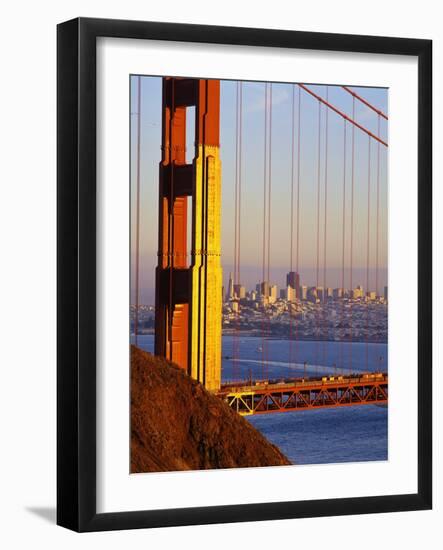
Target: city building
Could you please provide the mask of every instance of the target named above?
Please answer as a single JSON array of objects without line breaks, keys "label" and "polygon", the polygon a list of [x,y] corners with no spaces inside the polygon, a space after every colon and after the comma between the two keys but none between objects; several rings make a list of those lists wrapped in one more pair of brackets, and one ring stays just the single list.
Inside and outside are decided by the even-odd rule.
[{"label": "city building", "polygon": [[301,300],[306,301],[308,298],[308,288],[306,285],[302,285],[301,287],[300,285],[300,296]]},{"label": "city building", "polygon": [[229,274],[228,291],[226,296],[226,300],[232,300],[234,297],[234,286],[233,282],[232,273]]},{"label": "city building", "polygon": [[279,293],[280,299],[285,300],[291,302],[295,301],[296,297],[296,291],[292,287],[288,285],[286,288],[282,288]]},{"label": "city building", "polygon": [[314,287],[309,287],[307,290],[307,300],[316,303],[318,299],[318,296],[317,289],[314,285]]},{"label": "city building", "polygon": [[270,289],[269,298],[269,303],[274,303],[277,301],[278,293],[278,289],[277,285],[271,285],[269,291]]},{"label": "city building", "polygon": [[352,298],[354,299],[358,299],[363,298],[364,294],[363,287],[360,285],[359,285],[354,289],[352,291]]},{"label": "city building", "polygon": [[268,281],[265,281],[260,284],[260,293],[262,296],[269,297],[269,292],[270,290]]},{"label": "city building", "polygon": [[387,302],[388,300],[388,286],[384,286],[384,291],[383,296],[385,301]]},{"label": "city building", "polygon": [[295,272],[296,271],[292,271],[287,273],[286,280],[286,286],[289,287],[295,291],[295,298],[299,298],[300,278],[299,273]]},{"label": "city building", "polygon": [[235,284],[233,287],[235,297],[239,299],[244,299],[246,296],[246,289],[243,285],[239,284]]},{"label": "city building", "polygon": [[341,299],[344,297],[344,293],[343,288],[335,288],[333,291],[333,298],[336,299]]}]

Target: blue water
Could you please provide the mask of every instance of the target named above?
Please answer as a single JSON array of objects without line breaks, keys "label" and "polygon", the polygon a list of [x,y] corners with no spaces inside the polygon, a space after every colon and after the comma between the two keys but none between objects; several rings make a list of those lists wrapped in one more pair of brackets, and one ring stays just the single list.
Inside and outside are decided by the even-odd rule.
[{"label": "blue water", "polygon": [[297,464],[316,464],[387,460],[387,407],[372,405],[302,411],[265,415],[255,415],[247,418],[251,424],[264,434],[266,438],[279,447],[290,460]]},{"label": "blue water", "polygon": [[[387,344],[381,344],[299,341],[264,339],[257,337],[235,337],[227,335],[223,337],[223,348],[222,375],[223,381],[239,379],[260,378],[284,378],[288,377],[309,376],[366,371],[371,372],[378,370],[387,371]],[[236,354],[236,361],[231,360]],[[236,349],[240,353],[234,353]]]},{"label": "blue water", "polygon": [[[246,417],[266,438],[279,447],[290,460],[297,464],[314,464],[387,460],[387,440],[388,408],[374,405],[265,414]],[[290,377],[343,373],[350,372],[387,370],[387,344],[380,344],[326,342],[290,342],[286,340],[264,340],[254,337],[238,337],[234,346],[234,336],[224,335],[223,342],[222,380],[258,378],[280,379]],[[138,336],[138,346],[152,353],[154,346],[154,335]],[[267,363],[263,364],[263,354],[268,358]],[[235,351],[237,361],[232,360]]]}]

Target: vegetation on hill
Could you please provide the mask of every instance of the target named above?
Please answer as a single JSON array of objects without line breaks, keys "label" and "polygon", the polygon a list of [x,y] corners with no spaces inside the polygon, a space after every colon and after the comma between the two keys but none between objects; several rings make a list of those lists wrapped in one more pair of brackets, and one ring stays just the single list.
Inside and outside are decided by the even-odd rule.
[{"label": "vegetation on hill", "polygon": [[287,465],[291,463],[280,451],[242,417],[229,408],[220,398],[209,392],[199,383],[188,376],[183,370],[164,359],[150,354],[132,345],[131,350],[131,473],[226,468],[236,468]]}]

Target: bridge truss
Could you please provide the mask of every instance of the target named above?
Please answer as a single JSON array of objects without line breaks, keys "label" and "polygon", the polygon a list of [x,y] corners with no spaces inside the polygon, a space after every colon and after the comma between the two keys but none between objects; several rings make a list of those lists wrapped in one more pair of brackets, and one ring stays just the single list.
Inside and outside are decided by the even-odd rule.
[{"label": "bridge truss", "polygon": [[333,377],[324,377],[320,379],[297,379],[288,381],[269,383],[265,381],[259,381],[245,386],[224,384],[218,394],[231,408],[241,415],[248,415],[314,409],[372,404],[385,405],[388,401],[388,373],[369,374]]}]

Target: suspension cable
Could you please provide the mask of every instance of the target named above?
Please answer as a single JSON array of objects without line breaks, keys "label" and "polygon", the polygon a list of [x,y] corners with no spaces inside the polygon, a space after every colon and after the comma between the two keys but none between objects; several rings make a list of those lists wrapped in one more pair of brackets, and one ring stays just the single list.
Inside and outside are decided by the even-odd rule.
[{"label": "suspension cable", "polygon": [[[293,272],[293,251],[294,229],[294,166],[295,162],[294,158],[295,152],[295,85],[292,86],[292,115],[291,119],[292,123],[291,134],[291,163],[290,208],[290,258],[289,273]],[[292,303],[289,299],[289,285],[287,280],[286,290],[288,294],[287,295],[289,319],[290,334],[289,335],[289,365],[292,366],[293,330],[293,326]]]},{"label": "suspension cable", "polygon": [[[376,265],[375,274],[375,284],[376,300],[379,295],[379,220],[380,198],[380,145],[381,144],[377,143],[377,159],[376,192],[376,249],[375,253],[376,257],[375,261]],[[380,133],[380,116],[378,116],[378,133]]]},{"label": "suspension cable", "polygon": [[[379,276],[379,215],[380,193],[380,144],[377,144],[377,165],[376,188],[376,275],[376,279],[375,290],[378,294]],[[380,130],[380,117],[378,117],[378,127]]]},{"label": "suspension cable", "polygon": [[317,339],[319,330],[319,315],[317,298],[318,300],[317,290],[319,286],[319,261],[320,239],[320,202],[321,180],[321,171],[320,167],[321,159],[321,109],[322,105],[320,101],[318,103],[318,123],[317,172],[317,216],[316,239],[316,290],[315,297],[316,295],[315,312],[316,337],[315,350],[315,364],[318,371],[318,347],[319,343]]},{"label": "suspension cable", "polygon": [[[271,81],[269,88],[269,128],[268,145],[269,149],[268,166],[268,224],[267,247],[267,278],[268,300],[268,308],[270,304],[271,290],[270,272],[271,250],[271,201],[272,193],[271,195],[272,185],[272,105],[273,85]],[[266,340],[266,369],[265,378],[268,379],[269,344],[268,340]],[[270,322],[270,316],[268,311],[267,318],[267,333],[269,337],[271,329]]]},{"label": "suspension cable", "polygon": [[[343,184],[342,207],[342,254],[341,287],[341,324],[344,331],[344,306],[345,298],[344,294],[345,282],[345,243],[346,221],[345,215],[346,211],[346,161],[347,121],[343,118]],[[344,367],[343,346],[343,337],[340,340],[340,363],[343,372]]]},{"label": "suspension cable", "polygon": [[370,216],[371,212],[370,207],[371,181],[371,138],[368,136],[368,163],[367,186],[367,235],[366,258],[366,335],[365,358],[365,366],[366,372],[368,371],[369,349],[369,303],[370,299],[369,280],[370,254]]},{"label": "suspension cable", "polygon": [[239,286],[241,283],[241,214],[241,207],[242,185],[242,152],[243,130],[243,84],[244,83],[240,82],[240,87],[239,94],[240,98],[239,113],[239,152],[238,159],[239,157],[238,176],[238,241],[237,252],[238,256],[237,261],[237,279]]},{"label": "suspension cable", "polygon": [[[378,117],[382,117],[386,120],[388,120],[388,116],[382,111],[374,106],[369,102],[359,95],[353,90],[346,86],[342,86],[343,89],[369,108],[378,114]],[[380,133],[378,130],[378,135],[380,135]]]},{"label": "suspension cable", "polygon": [[[297,140],[297,195],[296,199],[297,203],[296,212],[297,219],[296,240],[296,270],[298,282],[298,288],[295,289],[295,300],[300,299],[300,282],[299,259],[299,246],[300,224],[300,175],[301,157],[300,153],[301,149],[301,90],[298,86],[298,106],[297,121],[298,125],[297,132],[298,135]],[[298,356],[298,321],[297,319],[295,325],[296,330],[295,341],[296,339],[295,352],[297,358]]]},{"label": "suspension cable", "polygon": [[[322,330],[325,331],[327,321],[326,316],[326,309],[327,299],[326,290],[327,254],[327,212],[328,190],[328,130],[329,110],[326,108],[325,135],[325,169],[324,178],[324,220],[323,253],[323,305],[322,309],[323,317]],[[326,351],[325,334],[323,334],[322,355],[323,365],[326,366]],[[330,87],[326,86],[326,101],[328,101],[329,95],[328,91]]]},{"label": "suspension cable", "polygon": [[263,299],[262,321],[261,325],[262,337],[262,377],[264,380],[265,374],[265,362],[266,358],[265,343],[265,298],[264,300],[266,269],[266,230],[267,208],[267,151],[268,129],[268,83],[265,83],[265,91],[264,128],[264,152],[263,156],[264,160],[263,169],[263,227],[262,250],[262,288],[260,288],[260,293]]},{"label": "suspension cable", "polygon": [[[239,330],[240,318],[240,303],[241,295],[240,297],[241,285],[241,267],[240,269],[241,261],[241,203],[242,181],[242,145],[243,123],[243,83],[240,81],[239,88],[239,138],[238,149],[239,147],[238,156],[238,218],[237,255],[237,288],[238,292],[237,323]],[[237,376],[240,377],[239,365],[240,353],[240,339],[237,333]]]},{"label": "suspension cable", "polygon": [[135,325],[134,329],[135,341],[135,345],[138,346],[139,318],[139,276],[140,268],[139,264],[140,248],[140,186],[141,144],[141,76],[138,76],[138,89],[137,112],[137,158],[136,181],[136,228],[135,277]]},{"label": "suspension cable", "polygon": [[[353,301],[354,297],[353,280],[353,247],[354,225],[354,198],[355,176],[355,126],[352,127],[351,146],[351,209],[350,232],[350,265],[349,269],[350,273],[350,294],[349,323],[350,327],[349,344],[349,364],[350,370],[352,370],[353,356],[353,350],[352,346],[353,342]],[[353,96],[353,103],[352,108],[353,118],[355,115],[355,99]]]},{"label": "suspension cable", "polygon": [[[383,145],[388,147],[387,143],[379,137],[374,134],[362,125],[355,121],[355,108],[353,108],[353,114],[352,118],[347,115],[339,109],[330,103],[314,92],[305,85],[299,83],[298,85],[304,90],[315,98],[319,101],[324,104],[335,112],[340,116],[344,118],[365,133]],[[355,96],[353,96],[353,104],[355,101]]]},{"label": "suspension cable", "polygon": [[[237,80],[236,85],[236,121],[235,144],[235,167],[234,190],[234,264],[233,268],[234,272],[233,291],[233,308],[238,307],[238,305],[236,293],[238,289],[238,281],[237,277],[238,273],[238,269],[237,265],[238,255],[237,246],[238,248],[238,206],[239,168],[239,83]],[[238,309],[234,309],[234,323],[233,346],[233,363],[232,376],[235,381],[237,378],[237,366],[238,358],[237,353],[238,349]]]}]

